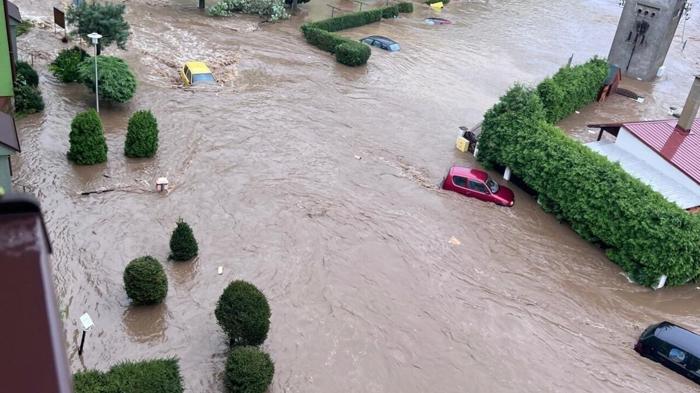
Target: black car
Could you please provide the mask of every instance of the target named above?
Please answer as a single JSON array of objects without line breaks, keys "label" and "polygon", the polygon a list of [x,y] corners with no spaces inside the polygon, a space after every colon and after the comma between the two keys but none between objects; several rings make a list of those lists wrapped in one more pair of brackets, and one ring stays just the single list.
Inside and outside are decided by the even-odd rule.
[{"label": "black car", "polygon": [[371,46],[379,47],[380,48],[392,52],[399,51],[400,47],[398,43],[386,37],[380,36],[370,36],[359,40],[362,42]]},{"label": "black car", "polygon": [[664,321],[658,324],[649,326],[642,334],[634,348],[637,352],[643,356],[660,363],[673,370],[689,378],[697,383],[700,383],[700,336],[688,330],[669,322]]}]

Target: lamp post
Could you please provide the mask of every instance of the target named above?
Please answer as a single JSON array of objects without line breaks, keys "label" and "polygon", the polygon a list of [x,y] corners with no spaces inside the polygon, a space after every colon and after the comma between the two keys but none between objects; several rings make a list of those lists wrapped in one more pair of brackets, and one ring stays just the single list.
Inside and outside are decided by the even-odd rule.
[{"label": "lamp post", "polygon": [[79,356],[82,356],[85,339],[86,333],[89,330],[94,326],[94,324],[91,318],[88,313],[84,313],[80,318],[81,323],[83,327],[81,341],[79,348],[79,353],[78,351]]},{"label": "lamp post", "polygon": [[95,82],[96,104],[96,112],[100,113],[99,112],[99,86],[98,79],[97,56],[97,50],[98,40],[103,36],[96,32],[95,32],[88,34],[88,35],[95,47],[95,54],[94,58],[95,70]]}]

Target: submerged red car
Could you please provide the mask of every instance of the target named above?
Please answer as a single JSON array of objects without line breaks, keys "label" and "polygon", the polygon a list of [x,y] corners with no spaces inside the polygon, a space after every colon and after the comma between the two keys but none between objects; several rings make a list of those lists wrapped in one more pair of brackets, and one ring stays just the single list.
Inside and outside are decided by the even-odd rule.
[{"label": "submerged red car", "polygon": [[514,205],[514,193],[509,188],[500,185],[489,177],[487,173],[480,170],[456,166],[452,166],[447,176],[443,181],[442,188],[446,190],[450,190],[467,196],[509,207]]}]

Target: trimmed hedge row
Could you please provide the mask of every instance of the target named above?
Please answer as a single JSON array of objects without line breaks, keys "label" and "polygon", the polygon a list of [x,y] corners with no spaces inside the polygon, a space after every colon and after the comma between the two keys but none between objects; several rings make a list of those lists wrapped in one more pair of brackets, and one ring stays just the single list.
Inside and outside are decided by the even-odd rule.
[{"label": "trimmed hedge row", "polygon": [[607,76],[608,66],[606,61],[598,58],[593,58],[584,64],[573,67],[562,67],[552,78],[547,78],[537,86],[536,91],[542,101],[548,122],[555,123],[563,119],[578,109],[594,101],[600,89],[602,82]]},{"label": "trimmed hedge row", "polygon": [[74,393],[139,393],[148,392],[171,393],[180,393],[184,392],[179,366],[177,359],[170,359],[156,359],[148,361],[132,362],[124,362],[113,367],[106,373],[95,370],[82,371],[74,374]]},{"label": "trimmed hedge row", "polygon": [[402,2],[395,5],[370,10],[351,13],[315,22],[306,23],[300,27],[307,42],[323,50],[336,55],[336,60],[342,64],[351,66],[365,65],[371,54],[371,50],[367,45],[332,33],[342,30],[380,21],[383,18],[393,18],[398,16],[400,12],[413,12],[413,3]]},{"label": "trimmed hedge row", "polygon": [[449,4],[450,0],[426,0],[425,3],[429,5],[432,4],[440,2],[442,2],[444,6],[445,5]]},{"label": "trimmed hedge row", "polygon": [[[689,214],[625,172],[622,168],[569,137],[562,131],[548,122],[548,115],[555,113],[561,114],[573,107],[573,103],[557,104],[556,110],[543,104],[539,95],[543,90],[533,90],[517,85],[510,90],[485,115],[479,140],[479,161],[489,166],[498,165],[507,166],[529,186],[539,194],[539,201],[543,208],[569,223],[580,236],[605,248],[608,257],[640,284],[654,286],[661,275],[668,275],[667,285],[680,285],[700,275],[700,217]],[[605,76],[603,72],[598,80],[592,77],[600,66],[599,60],[595,59],[577,70],[561,70],[568,78],[576,72],[579,76],[576,83],[583,91],[590,91],[601,86]],[[580,97],[568,97],[571,102],[588,103]],[[555,75],[551,80],[564,80]]]}]

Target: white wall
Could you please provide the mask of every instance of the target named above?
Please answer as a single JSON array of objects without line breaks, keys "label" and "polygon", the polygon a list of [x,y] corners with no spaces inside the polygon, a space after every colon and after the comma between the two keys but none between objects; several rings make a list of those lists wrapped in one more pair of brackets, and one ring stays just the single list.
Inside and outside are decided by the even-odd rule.
[{"label": "white wall", "polygon": [[696,194],[700,194],[700,186],[690,178],[663,158],[662,156],[647,146],[625,128],[621,127],[615,143],[619,147],[627,151],[645,162],[662,173],[666,174],[671,178]]}]

